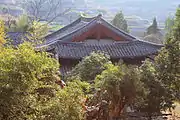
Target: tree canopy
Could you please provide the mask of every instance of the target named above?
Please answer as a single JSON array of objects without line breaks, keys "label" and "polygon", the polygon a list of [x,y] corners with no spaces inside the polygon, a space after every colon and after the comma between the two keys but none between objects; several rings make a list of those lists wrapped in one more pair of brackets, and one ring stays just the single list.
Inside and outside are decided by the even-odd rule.
[{"label": "tree canopy", "polygon": [[170,17],[168,17],[165,22],[165,28],[168,33],[170,33],[172,31],[174,24],[174,18]]},{"label": "tree canopy", "polygon": [[38,45],[36,44],[41,44],[45,41],[44,38],[48,33],[49,31],[49,27],[47,23],[41,23],[37,21],[33,21],[31,26],[29,30],[28,30],[26,35],[29,41],[33,44]]},{"label": "tree canopy", "polygon": [[9,32],[20,32],[24,33],[24,36],[22,36],[22,39],[26,41],[28,38],[28,42],[31,42],[31,44],[42,44],[40,43],[44,42],[44,38],[43,37],[48,34],[49,30],[49,27],[47,23],[43,23],[36,21],[31,21],[29,17],[27,17],[29,16],[24,14],[24,15],[19,16],[17,20],[7,28],[8,33]]},{"label": "tree canopy", "polygon": [[[43,51],[36,51],[32,44],[26,42],[14,48],[10,46],[1,47],[6,42],[3,22],[0,21],[0,92],[0,119],[7,120],[33,120],[35,119],[42,120],[46,119],[51,120],[82,120],[86,119],[85,116],[89,119],[96,118],[99,120],[105,120],[109,118],[120,118],[127,107],[131,106],[132,110],[143,113],[151,118],[154,115],[173,108],[175,100],[180,100],[180,8],[178,8],[173,22],[173,26],[170,26],[169,32],[165,44],[153,62],[146,60],[144,62],[140,67],[138,66],[126,65],[122,63],[112,63],[109,56],[103,53],[95,52],[86,57],[76,65],[67,77],[66,86],[62,89],[57,83],[61,80],[59,72],[59,64],[57,60],[53,58],[51,58],[49,54]],[[42,38],[45,34],[47,32],[48,26],[35,21],[30,25],[26,17],[22,17],[17,23],[14,29],[20,32],[22,31],[26,31],[31,34],[28,38],[34,43]],[[113,21],[115,25],[121,29],[127,30],[127,24],[122,13],[117,14]],[[156,19],[154,19],[152,24],[148,29],[148,34],[152,35],[157,33],[159,31]],[[93,110],[98,114],[89,115],[89,111]],[[87,91],[91,88],[91,91]]]},{"label": "tree canopy", "polygon": [[173,105],[174,97],[172,91],[167,87],[166,86],[160,78],[159,80],[158,73],[161,71],[157,71],[155,66],[157,66],[148,60],[147,59],[139,69],[140,78],[139,78],[144,85],[144,87],[146,92],[145,94],[140,96],[141,98],[141,103],[138,107],[137,110],[139,110],[142,112],[147,113],[150,118],[154,114],[159,114],[162,112],[160,111],[165,111],[174,107]]},{"label": "tree canopy", "polygon": [[83,120],[83,116],[84,114],[81,100],[85,97],[82,86],[85,84],[79,81],[66,83],[69,85],[65,89],[61,89],[59,85],[56,84],[56,81],[60,81],[59,74],[57,73],[59,66],[58,62],[54,59],[49,57],[48,53],[44,52],[39,52],[35,51],[33,47],[29,43],[24,43],[15,49],[10,47],[1,49],[3,50],[0,53],[0,107],[0,119],[7,120],[12,119],[10,120],[35,119],[42,120],[46,119],[51,120]]},{"label": "tree canopy", "polygon": [[153,20],[153,21],[152,25],[147,28],[147,33],[148,35],[153,34],[159,33],[157,32],[159,31],[157,21],[155,17]]},{"label": "tree canopy", "polygon": [[172,29],[172,30],[168,36],[168,37],[165,43],[165,47],[162,49],[160,53],[156,59],[156,68],[159,72],[159,74],[158,75],[160,80],[162,81],[172,89],[174,89],[174,92],[179,94],[180,90],[180,78],[179,80],[180,76],[180,41],[180,10],[178,7],[176,14],[174,25]]},{"label": "tree canopy", "polygon": [[3,43],[4,45],[5,41],[5,35],[6,37],[5,32],[4,22],[0,20],[0,49]]},{"label": "tree canopy", "polygon": [[129,32],[128,27],[127,21],[126,21],[122,12],[122,11],[118,13],[117,13],[113,19],[112,22],[113,25],[122,30],[126,32]]},{"label": "tree canopy", "polygon": [[27,32],[30,28],[31,27],[31,23],[27,15],[23,15],[19,16],[17,20],[16,20],[14,24],[11,24],[10,28],[8,28],[8,32]]},{"label": "tree canopy", "polygon": [[123,111],[128,105],[133,104],[133,102],[138,94],[142,92],[143,88],[142,84],[138,76],[139,76],[138,72],[136,71],[138,70],[136,67],[132,66],[127,66],[123,64],[118,65],[114,65],[110,63],[111,64],[106,64],[106,68],[99,76],[98,74],[95,80],[95,87],[99,95],[97,97],[96,95],[96,100],[92,102],[99,103],[103,103],[101,102],[106,101],[108,105],[108,111],[107,116],[109,116],[105,119],[112,118],[116,118],[120,117]]},{"label": "tree canopy", "polygon": [[106,55],[102,53],[96,53],[94,52],[90,54],[90,56],[85,57],[79,64],[75,66],[75,67],[71,72],[69,76],[69,77],[71,76],[75,76],[79,78],[80,80],[87,81],[91,81],[95,79],[96,75],[100,74],[105,68],[104,69],[104,65],[110,62],[110,60],[109,56]]}]

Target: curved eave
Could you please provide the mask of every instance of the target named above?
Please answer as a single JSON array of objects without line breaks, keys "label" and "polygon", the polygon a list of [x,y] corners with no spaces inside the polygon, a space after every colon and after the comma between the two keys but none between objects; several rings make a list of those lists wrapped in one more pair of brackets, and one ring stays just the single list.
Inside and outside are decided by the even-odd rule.
[{"label": "curved eave", "polygon": [[80,33],[87,31],[85,30],[89,30],[87,29],[93,27],[93,25],[96,25],[93,23],[96,23],[96,19],[92,19],[91,22],[90,22],[87,24],[73,31],[67,35],[63,36],[62,37],[51,41],[51,42],[43,44],[44,45],[37,46],[40,47],[45,47],[55,44],[57,44],[55,43],[59,41],[70,42],[75,35],[78,36],[76,35],[82,34]]},{"label": "curved eave", "polygon": [[57,52],[58,53],[60,58],[73,59],[81,59],[89,55],[90,55],[90,53],[99,51],[107,54],[110,55],[111,58],[116,59],[132,58],[147,57],[147,56],[157,54],[160,49],[161,49],[162,45],[151,44],[146,42],[140,41],[136,40],[138,41],[131,41],[127,43],[116,43],[105,45],[88,45],[84,43],[70,43],[58,42],[58,44],[56,44],[56,48]]},{"label": "curved eave", "polygon": [[[133,36],[121,30],[104,20],[101,16],[102,15],[98,15],[98,16],[91,18],[89,18],[81,17],[72,23],[51,34],[47,35],[45,38],[47,41],[46,45],[47,44],[52,44],[58,41],[63,41],[70,42],[72,39],[72,37],[83,34],[84,32],[88,31],[88,29],[92,27],[98,25],[96,24],[101,24],[114,32],[118,35],[121,36],[127,40],[135,40],[137,39]],[[81,26],[77,26],[80,28],[77,28],[70,32],[64,35],[58,36],[56,36],[56,35],[61,33],[67,30],[67,29],[71,29],[74,26],[78,24],[83,21],[83,22],[87,22],[87,24]]]},{"label": "curved eave", "polygon": [[[89,18],[83,17],[82,16],[70,24],[52,33],[46,36],[45,35],[45,39],[49,40],[50,39],[55,36],[56,36],[56,34],[66,31],[67,29],[72,27],[73,26],[74,26],[82,21],[86,22],[90,22],[96,18],[96,17]],[[54,40],[60,39],[62,38],[57,38]],[[70,32],[69,34],[71,34]],[[83,27],[83,26],[82,25],[82,27]],[[80,26],[80,28],[81,28],[81,27]],[[62,35],[62,37],[63,37],[63,36]],[[52,42],[53,42],[53,41],[52,40]]]}]

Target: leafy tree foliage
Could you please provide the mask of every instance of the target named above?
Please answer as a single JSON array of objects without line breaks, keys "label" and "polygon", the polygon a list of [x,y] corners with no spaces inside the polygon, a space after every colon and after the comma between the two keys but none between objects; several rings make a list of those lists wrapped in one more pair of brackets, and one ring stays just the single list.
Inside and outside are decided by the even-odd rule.
[{"label": "leafy tree foliage", "polygon": [[147,29],[147,33],[145,35],[144,40],[151,42],[153,42],[159,44],[163,44],[164,42],[164,37],[162,33],[160,31],[158,27],[158,25],[155,17],[152,24],[153,25],[150,25]]},{"label": "leafy tree foliage", "polygon": [[3,46],[1,45],[5,43],[5,35],[6,37],[5,33],[4,28],[5,30],[4,26],[4,22],[0,20],[0,47]]},{"label": "leafy tree foliage", "polygon": [[176,13],[175,22],[172,31],[168,37],[166,41],[165,46],[161,51],[157,58],[156,59],[156,67],[157,71],[159,71],[158,75],[160,80],[166,85],[170,87],[169,88],[173,89],[175,93],[179,93],[180,91],[180,9],[178,8]]},{"label": "leafy tree foliage", "polygon": [[38,106],[35,107],[39,109],[40,109],[37,116],[34,117],[34,119],[42,120],[46,119],[51,120],[84,120],[85,109],[84,111],[83,106],[84,101],[83,101],[85,97],[84,92],[83,90],[89,86],[89,84],[78,80],[75,81],[67,83],[67,86],[63,89],[58,92],[57,91],[56,97],[49,99],[48,101],[46,100],[42,102],[43,101],[38,101]]},{"label": "leafy tree foliage", "polygon": [[165,27],[166,31],[170,33],[172,31],[174,24],[174,18],[168,17],[165,22]]},{"label": "leafy tree foliage", "polygon": [[102,53],[94,53],[94,52],[90,54],[90,56],[85,57],[72,71],[68,77],[77,77],[81,80],[90,81],[95,79],[96,75],[100,74],[105,68],[104,66],[105,64],[110,62],[109,59],[110,59],[109,56],[106,55]]},{"label": "leafy tree foliage", "polygon": [[102,102],[103,100],[107,101],[109,108],[109,115],[111,118],[115,118],[120,116],[122,112],[126,105],[128,105],[132,104],[136,97],[139,93],[143,92],[143,85],[139,79],[139,75],[137,71],[137,68],[133,67],[128,67],[124,65],[116,66],[112,64],[107,64],[106,66],[107,68],[101,74],[97,76],[95,81],[96,89],[99,89],[100,91],[100,95],[105,97],[102,97],[98,96],[99,101],[97,102]]},{"label": "leafy tree foliage", "polygon": [[31,21],[27,15],[23,15],[19,17],[17,21],[13,24],[12,24],[8,30],[8,32],[23,32],[24,34],[24,36],[22,36],[22,40],[25,41],[31,42],[31,43],[36,45],[41,43],[44,42],[44,38],[43,38],[46,34],[47,36],[48,30],[49,32],[49,27],[47,23],[43,23],[36,21]]},{"label": "leafy tree foliage", "polygon": [[129,32],[128,27],[127,21],[126,21],[122,12],[118,12],[120,13],[117,13],[112,21],[112,24],[118,28],[126,32]]},{"label": "leafy tree foliage", "polygon": [[[4,48],[0,54],[0,89],[1,95],[0,93],[1,101],[0,99],[1,109],[0,118],[5,119],[3,120],[12,119],[23,119],[28,117],[27,115],[31,113],[33,109],[31,105],[33,105],[33,102],[36,102],[35,95],[33,95],[36,89],[45,87],[46,88],[50,88],[53,83],[54,79],[51,79],[51,78],[56,71],[58,65],[56,61],[50,58],[48,58],[46,53],[36,53],[33,48],[28,45],[22,45],[16,50],[9,48]],[[46,80],[50,79],[49,81]]]},{"label": "leafy tree foliage", "polygon": [[152,25],[147,28],[147,33],[148,35],[153,34],[159,33],[157,32],[159,31],[157,21],[155,17],[153,20],[153,21]]},{"label": "leafy tree foliage", "polygon": [[67,120],[82,120],[83,116],[83,111],[81,103],[81,99],[84,98],[82,87],[84,83],[78,82],[74,82],[68,83],[68,86],[64,89],[61,90],[59,86],[54,82],[61,80],[60,79],[57,74],[58,68],[58,62],[54,59],[50,58],[47,53],[43,52],[36,52],[31,45],[27,44],[21,44],[17,49],[9,48],[3,48],[0,54],[0,107],[0,119],[7,120],[11,119],[12,120],[36,119],[41,120],[47,119],[50,120],[60,120],[58,119]]},{"label": "leafy tree foliage", "polygon": [[42,44],[44,41],[44,37],[48,34],[49,28],[48,24],[44,23],[36,22],[38,21],[33,21],[31,26],[29,30],[27,31],[27,35],[26,35],[29,41],[36,45],[38,44]]},{"label": "leafy tree foliage", "polygon": [[145,88],[146,94],[142,95],[144,96],[139,96],[143,99],[139,105],[136,109],[146,113],[149,115],[150,118],[153,114],[159,114],[162,112],[160,111],[165,111],[168,109],[169,109],[173,108],[173,103],[174,97],[172,91],[167,87],[166,86],[160,78],[159,80],[158,73],[155,68],[155,67],[152,63],[147,60],[146,60],[144,64],[140,67],[139,74],[140,72],[140,78],[141,82],[143,82]]},{"label": "leafy tree foliage", "polygon": [[180,59],[179,54],[180,56],[180,38],[179,34],[180,28],[180,9],[178,9],[176,15],[176,16],[172,30],[168,35],[167,42],[166,40],[165,46],[160,52],[158,56],[155,59],[155,63],[153,64],[147,61],[142,65],[141,70],[141,81],[145,84],[145,88],[146,88],[148,92],[145,96],[141,106],[140,109],[148,113],[150,117],[155,113],[159,113],[164,110],[170,109],[174,107],[173,104],[176,99],[179,98],[180,86]]},{"label": "leafy tree foliage", "polygon": [[12,24],[8,30],[10,32],[26,32],[30,29],[31,25],[31,23],[27,15],[23,15],[19,16],[17,21],[13,24]]}]

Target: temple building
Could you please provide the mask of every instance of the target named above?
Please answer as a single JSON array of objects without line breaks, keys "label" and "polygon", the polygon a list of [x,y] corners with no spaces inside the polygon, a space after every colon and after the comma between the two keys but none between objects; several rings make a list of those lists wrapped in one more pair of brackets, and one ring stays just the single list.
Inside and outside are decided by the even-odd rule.
[{"label": "temple building", "polygon": [[152,43],[143,41],[138,39],[130,34],[126,33],[104,20],[101,15],[98,15],[98,16],[91,18],[80,17],[80,18],[70,24],[59,30],[53,33],[48,35],[45,37],[46,41],[43,45],[37,47],[43,48],[41,47],[47,47],[48,51],[53,53],[59,61],[61,65],[61,71],[63,75],[64,75],[76,65],[83,58],[89,55],[93,52],[102,52],[108,54],[113,62],[117,62],[122,59],[125,63],[130,64],[141,64],[141,62],[145,60],[145,59],[157,54],[160,49],[161,49],[162,45]]}]

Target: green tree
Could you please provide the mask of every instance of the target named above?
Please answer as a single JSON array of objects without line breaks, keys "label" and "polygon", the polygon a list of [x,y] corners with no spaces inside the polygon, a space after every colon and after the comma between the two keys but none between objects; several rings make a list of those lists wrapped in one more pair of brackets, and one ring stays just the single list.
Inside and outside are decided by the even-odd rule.
[{"label": "green tree", "polygon": [[43,23],[36,21],[31,21],[27,15],[23,15],[19,17],[17,21],[13,24],[12,24],[8,30],[8,32],[20,32],[27,33],[23,35],[25,36],[22,36],[22,40],[25,41],[27,41],[28,38],[28,42],[30,42],[35,45],[40,44],[45,41],[44,38],[44,36],[48,34],[49,28],[48,23]]},{"label": "green tree", "polygon": [[94,53],[94,52],[90,54],[91,55],[86,57],[77,65],[76,65],[74,69],[73,69],[68,77],[77,77],[81,80],[86,81],[91,81],[95,79],[96,75],[101,74],[101,73],[105,68],[104,66],[105,64],[110,62],[110,60],[109,56],[106,55],[102,53]]},{"label": "green tree", "polygon": [[112,24],[118,28],[126,32],[129,32],[128,27],[127,21],[126,21],[122,12],[122,11],[118,13],[117,13],[112,21]]},{"label": "green tree", "polygon": [[22,15],[20,16],[19,16],[15,23],[10,26],[10,28],[8,28],[8,31],[11,32],[26,32],[30,29],[31,25],[31,23],[27,15]]},{"label": "green tree", "polygon": [[34,108],[38,109],[36,108],[40,109],[35,117],[33,117],[33,119],[44,120],[44,119],[53,120],[84,120],[84,115],[86,111],[83,108],[84,101],[83,101],[86,97],[84,94],[84,88],[86,88],[90,85],[88,83],[82,82],[78,80],[74,80],[73,82],[68,82],[66,87],[58,92],[57,91],[56,97],[52,98],[49,100],[37,101],[38,105]]},{"label": "green tree", "polygon": [[153,34],[159,33],[157,32],[159,31],[157,21],[155,17],[153,20],[153,21],[152,25],[147,28],[147,33],[148,35]]},{"label": "green tree", "polygon": [[28,40],[33,44],[38,45],[36,44],[41,44],[45,41],[44,37],[48,34],[49,28],[48,24],[46,23],[41,23],[37,21],[33,21],[31,26],[27,32],[26,37],[27,35]]},{"label": "green tree", "polygon": [[167,87],[166,86],[160,78],[159,80],[158,73],[155,68],[154,64],[147,60],[146,60],[144,64],[141,66],[139,71],[140,77],[141,82],[143,82],[145,88],[146,94],[139,96],[143,99],[139,105],[136,109],[141,111],[142,112],[146,112],[149,117],[150,120],[151,120],[151,117],[155,114],[159,114],[162,112],[160,111],[165,111],[168,109],[174,108],[173,107],[173,101],[174,99],[172,91]]},{"label": "green tree", "polygon": [[172,31],[174,24],[174,18],[168,17],[165,22],[165,28],[168,33],[170,33]]},{"label": "green tree", "polygon": [[[0,54],[0,93],[1,91],[0,96],[1,98],[0,103],[1,107],[0,118],[5,120],[12,119],[23,119],[28,118],[28,114],[33,110],[32,106],[36,99],[36,94],[32,94],[39,88],[43,87],[47,88],[52,86],[50,85],[54,85],[55,79],[51,79],[56,71],[57,71],[58,65],[56,61],[50,58],[48,58],[47,53],[36,53],[34,49],[29,45],[21,45],[18,49],[8,48],[4,48]],[[47,80],[50,79],[49,81]]]},{"label": "green tree", "polygon": [[6,37],[5,33],[4,22],[0,20],[0,49],[1,47],[5,42],[5,35]]},{"label": "green tree", "polygon": [[10,47],[1,49],[3,50],[0,53],[0,107],[0,119],[7,120],[11,119],[12,120],[25,120],[23,119],[33,120],[35,119],[42,120],[46,119],[51,120],[83,120],[83,114],[84,113],[82,108],[81,101],[84,97],[84,93],[82,89],[83,84],[79,81],[70,82],[65,89],[61,89],[55,82],[60,80],[57,73],[59,66],[58,62],[55,59],[48,57],[48,54],[44,52],[39,52],[35,51],[31,45],[25,43],[21,45],[16,49],[10,48]]},{"label": "green tree", "polygon": [[180,53],[180,10],[178,7],[176,14],[174,25],[172,30],[168,36],[167,40],[166,41],[165,46],[161,51],[157,58],[156,59],[156,68],[158,72],[159,79],[167,86],[174,91],[174,93],[180,94],[180,55],[179,57]]},{"label": "green tree", "polygon": [[[95,83],[96,89],[100,91],[100,95],[100,96],[98,96],[99,101],[97,102],[102,102],[103,100],[107,101],[109,108],[109,117],[112,118],[116,118],[120,117],[122,112],[126,105],[131,105],[135,99],[137,95],[143,91],[143,85],[139,79],[139,75],[136,67],[132,66],[127,67],[126,65],[121,64],[120,66],[116,66],[112,64],[107,64],[106,66],[107,68],[101,74],[96,77]],[[101,95],[102,96],[105,96],[101,99],[99,99]]]}]

